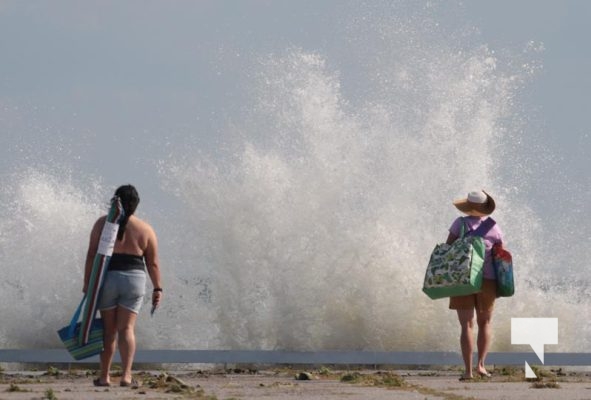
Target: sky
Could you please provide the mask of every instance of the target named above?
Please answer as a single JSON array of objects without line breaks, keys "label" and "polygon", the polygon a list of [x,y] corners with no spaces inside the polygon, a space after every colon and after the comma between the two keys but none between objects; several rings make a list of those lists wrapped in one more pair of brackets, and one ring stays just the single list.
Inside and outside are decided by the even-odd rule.
[{"label": "sky", "polygon": [[541,61],[543,69],[531,85],[529,96],[529,100],[540,112],[538,116],[542,121],[540,134],[551,138],[553,144],[560,148],[565,155],[575,147],[580,145],[579,137],[587,137],[588,146],[590,129],[587,118],[591,110],[591,77],[588,73],[591,69],[591,46],[587,41],[591,28],[587,21],[591,14],[591,3],[584,1],[498,1],[492,2],[478,1],[474,2],[466,1],[465,5],[469,15],[476,26],[480,28],[484,41],[498,47],[515,46],[532,41],[544,44]]},{"label": "sky", "polygon": [[[226,140],[229,121],[238,117],[249,101],[249,94],[243,83],[251,78],[252,66],[249,55],[279,52],[289,47],[318,51],[341,66],[344,75],[348,74],[346,60],[356,54],[343,55],[342,24],[358,17],[352,10],[372,7],[389,2],[345,2],[336,0],[161,1],[20,1],[2,0],[0,4],[0,139],[0,166],[4,172],[23,167],[49,163],[61,165],[79,175],[97,177],[108,185],[117,185],[123,167],[133,182],[140,182],[147,190],[156,190],[157,182],[154,178],[158,160],[174,157],[179,148],[193,147],[213,150]],[[423,2],[425,9],[435,5],[434,18],[445,24],[469,27],[478,32],[478,39],[493,49],[519,51],[530,43],[543,50],[536,56],[541,67],[534,78],[521,93],[527,112],[526,128],[533,139],[545,147],[555,161],[543,169],[565,168],[581,185],[588,185],[589,154],[591,147],[589,120],[591,113],[591,46],[587,40],[591,35],[591,3],[586,1],[478,0],[461,2]],[[392,2],[390,7],[405,14],[406,5],[420,2]]]}]

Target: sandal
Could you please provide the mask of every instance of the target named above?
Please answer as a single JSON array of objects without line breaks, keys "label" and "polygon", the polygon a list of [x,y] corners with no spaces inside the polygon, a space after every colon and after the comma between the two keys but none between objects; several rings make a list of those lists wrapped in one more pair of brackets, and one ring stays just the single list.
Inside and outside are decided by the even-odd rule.
[{"label": "sandal", "polygon": [[97,378],[93,380],[93,385],[97,387],[110,387],[110,383],[106,382],[102,382],[101,383],[100,378]]},{"label": "sandal", "polygon": [[461,376],[459,379],[459,381],[471,381],[475,378],[472,377],[469,377]]},{"label": "sandal", "polygon": [[122,380],[120,382],[120,386],[123,387],[132,387],[130,388],[135,389],[139,388],[139,384],[138,381],[132,378],[131,382],[127,382]]}]

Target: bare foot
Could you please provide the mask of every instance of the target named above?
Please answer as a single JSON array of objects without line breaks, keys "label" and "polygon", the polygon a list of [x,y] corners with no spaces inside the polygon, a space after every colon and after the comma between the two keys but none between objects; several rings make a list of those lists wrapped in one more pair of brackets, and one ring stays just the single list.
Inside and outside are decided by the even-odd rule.
[{"label": "bare foot", "polygon": [[477,372],[481,377],[490,378],[492,375],[485,369],[478,369]]}]

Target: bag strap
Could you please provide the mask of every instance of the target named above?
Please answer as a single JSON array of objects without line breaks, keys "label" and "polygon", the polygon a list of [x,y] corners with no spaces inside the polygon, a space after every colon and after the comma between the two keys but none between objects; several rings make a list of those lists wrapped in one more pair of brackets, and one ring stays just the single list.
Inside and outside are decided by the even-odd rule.
[{"label": "bag strap", "polygon": [[84,303],[86,299],[86,294],[84,294],[82,299],[73,316],[70,323],[69,328],[69,337],[73,337],[75,330],[76,325],[79,319],[82,309]]},{"label": "bag strap", "polygon": [[496,223],[496,221],[490,217],[489,217],[479,225],[477,229],[472,232],[472,235],[477,236],[484,237],[492,228]]}]

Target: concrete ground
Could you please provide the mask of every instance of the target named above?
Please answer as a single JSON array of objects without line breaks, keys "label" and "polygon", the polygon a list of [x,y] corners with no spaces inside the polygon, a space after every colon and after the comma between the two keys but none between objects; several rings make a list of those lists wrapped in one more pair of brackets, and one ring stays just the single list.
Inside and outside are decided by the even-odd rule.
[{"label": "concrete ground", "polygon": [[539,371],[540,381],[526,381],[521,370],[513,368],[497,368],[492,379],[478,379],[468,382],[459,382],[459,371],[441,370],[362,370],[346,371],[323,368],[306,370],[286,369],[211,371],[180,371],[176,372],[152,371],[147,372],[137,371],[134,376],[140,384],[139,388],[120,387],[116,375],[110,387],[95,387],[92,383],[95,371],[87,370],[63,371],[51,367],[46,371],[38,372],[13,371],[0,374],[0,399],[46,399],[57,400],[80,399],[190,399],[225,400],[275,399],[279,400],[314,399],[330,400],[345,399],[355,400],[368,399],[378,400],[387,399],[415,400],[520,399],[544,400],[591,399],[591,374],[584,372],[570,372],[562,369]]}]

